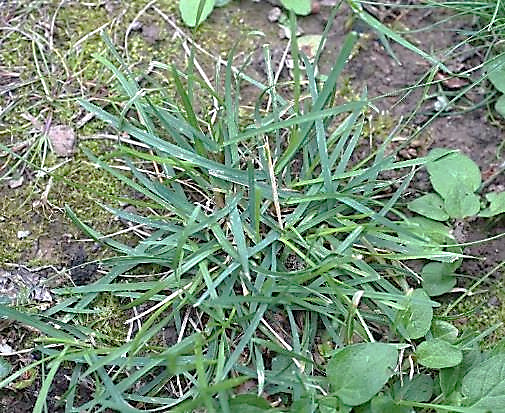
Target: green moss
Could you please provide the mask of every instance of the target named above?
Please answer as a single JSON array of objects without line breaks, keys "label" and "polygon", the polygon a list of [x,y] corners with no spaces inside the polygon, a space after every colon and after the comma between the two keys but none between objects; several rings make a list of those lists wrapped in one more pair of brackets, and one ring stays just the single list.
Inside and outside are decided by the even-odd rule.
[{"label": "green moss", "polygon": [[[0,16],[6,19],[17,16],[16,25],[21,31],[2,31],[3,38],[0,59],[3,65],[19,75],[9,79],[13,105],[0,119],[0,143],[13,145],[25,140],[34,139],[28,158],[38,166],[51,167],[62,161],[44,150],[43,128],[46,122],[74,126],[85,114],[76,99],[84,95],[99,99],[96,103],[103,105],[103,100],[125,100],[124,92],[110,87],[111,73],[93,58],[94,53],[103,53],[104,46],[99,33],[89,34],[111,19],[104,5],[88,6],[81,2],[66,2],[57,10],[57,3],[44,4],[27,12],[28,4],[20,3],[0,11]],[[101,232],[110,233],[120,228],[120,224],[96,203],[97,199],[113,204],[110,197],[119,195],[126,189],[107,173],[92,164],[79,152],[71,161],[56,169],[55,173],[67,180],[53,180],[46,203],[35,209],[32,204],[40,199],[48,183],[48,177],[32,180],[17,189],[1,188],[0,207],[3,212],[0,240],[0,261],[39,265],[59,263],[61,259],[56,253],[37,258],[38,239],[46,237],[57,240],[65,233],[79,233],[63,214],[62,208],[68,204],[79,217]],[[132,32],[128,44],[131,60],[136,63],[133,70],[140,74],[151,58],[170,63],[180,54],[180,40],[173,42],[168,35],[150,46],[138,32]],[[145,1],[138,0],[129,3],[124,11],[118,10],[118,19],[110,22],[110,33],[118,42],[121,54],[121,41],[129,24],[145,5]],[[79,136],[95,134],[106,129],[104,122],[93,119],[76,131]],[[152,23],[166,26],[159,14],[151,10],[140,17],[144,24]],[[51,50],[41,22],[49,22],[56,15]],[[169,0],[158,2],[157,6],[170,16],[175,12],[176,4]],[[31,235],[22,239],[17,237],[18,230],[29,230]],[[89,147],[99,152],[104,148],[92,142]],[[39,126],[26,119],[27,114],[38,121]],[[17,153],[24,156],[30,145]],[[94,192],[86,191],[82,188],[92,188]]]},{"label": "green moss", "polygon": [[354,88],[352,82],[349,76],[342,76],[339,83],[339,87],[336,93],[336,97],[344,100],[345,101],[352,101],[360,99],[360,95]]},{"label": "green moss", "polygon": [[458,320],[460,330],[472,330],[481,332],[493,326],[501,325],[482,342],[482,347],[489,348],[505,337],[505,285],[503,281],[497,281],[489,292],[490,293],[473,295],[468,297],[459,304],[455,312],[461,314],[466,314]]},{"label": "green moss", "polygon": [[[2,212],[1,223],[2,231],[0,231],[0,262],[5,263],[17,263],[24,256],[29,256],[33,251],[34,246],[39,236],[43,234],[46,226],[47,225],[43,216],[39,211],[34,211],[31,206],[27,201],[30,194],[31,188],[27,186],[9,191],[5,190],[0,198],[0,207]],[[29,231],[30,233],[26,238],[18,239],[18,231]]]},{"label": "green moss", "polygon": [[[50,195],[50,201],[61,207],[66,204],[74,207],[76,213],[89,217],[98,218],[97,222],[109,214],[96,204],[97,199],[103,201],[108,199],[110,203],[116,205],[116,202],[110,199],[124,193],[125,187],[121,182],[102,169],[98,168],[92,163],[82,154],[78,154],[74,160],[58,169],[58,174],[66,178],[65,182],[62,181],[57,183]],[[104,150],[107,147],[100,142],[87,143],[86,147],[94,151]]]},{"label": "green moss", "polygon": [[[49,182],[47,177],[36,180],[17,189],[12,190],[4,189],[5,196],[0,197],[0,207],[3,212],[4,225],[0,235],[0,256],[2,262],[17,262],[27,260],[30,265],[42,265],[59,263],[61,258],[57,253],[51,254],[37,254],[37,248],[42,248],[37,243],[40,237],[54,238],[57,242],[64,233],[71,233],[77,236],[78,232],[62,211],[67,204],[81,219],[89,222],[94,228],[103,233],[112,233],[122,228],[119,222],[111,219],[110,214],[97,204],[97,200],[108,203],[115,204],[110,198],[125,193],[125,187],[116,179],[111,178],[109,174],[91,164],[83,154],[79,154],[72,161],[57,169],[57,174],[49,188],[47,203],[40,203],[44,191],[48,188]],[[31,235],[22,239],[18,239],[17,233],[21,230],[29,230]],[[99,143],[92,143],[90,148],[98,148]],[[55,163],[56,159],[48,159],[50,164]],[[64,176],[66,181],[57,178]]]},{"label": "green moss", "polygon": [[376,143],[382,143],[387,137],[391,132],[394,129],[396,120],[393,116],[388,113],[378,113],[371,111],[369,113],[371,114],[370,121],[364,124],[363,131],[363,136],[373,138]]},{"label": "green moss", "polygon": [[94,331],[99,332],[96,338],[97,345],[118,345],[123,344],[128,332],[128,327],[124,322],[130,317],[134,315],[128,311],[124,311],[119,298],[111,294],[100,294],[98,298],[94,301],[92,308],[97,313],[88,315],[79,320],[81,325],[85,325]]}]

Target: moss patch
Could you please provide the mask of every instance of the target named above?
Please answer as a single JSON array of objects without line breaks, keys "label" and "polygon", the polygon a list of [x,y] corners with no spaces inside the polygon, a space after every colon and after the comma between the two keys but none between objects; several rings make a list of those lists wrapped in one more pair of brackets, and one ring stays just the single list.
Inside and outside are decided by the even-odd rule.
[{"label": "moss patch", "polygon": [[497,281],[487,294],[478,294],[468,297],[459,304],[456,313],[465,314],[459,321],[459,326],[460,330],[468,330],[483,331],[493,326],[501,325],[488,337],[482,343],[483,347],[487,348],[491,348],[499,341],[505,337],[505,285],[503,281]]},{"label": "moss patch", "polygon": [[[0,19],[3,23],[0,57],[0,84],[2,95],[0,119],[0,142],[13,148],[17,155],[24,156],[36,165],[45,168],[55,167],[62,162],[50,153],[44,131],[47,126],[58,124],[71,125],[81,137],[106,131],[106,124],[95,119],[79,124],[86,114],[78,104],[78,98],[85,97],[102,106],[128,99],[112,80],[112,74],[92,57],[97,53],[104,53],[105,48],[98,29],[107,30],[121,55],[126,59],[135,75],[145,75],[151,60],[184,67],[187,56],[182,47],[183,37],[174,35],[174,28],[164,20],[164,16],[153,9],[142,11],[146,3],[140,0],[127,3],[113,2],[91,4],[75,1],[65,2],[58,8],[58,3],[21,1],[0,10]],[[4,174],[0,189],[0,207],[3,212],[0,235],[0,261],[36,265],[55,264],[60,262],[61,256],[48,250],[57,250],[57,244],[64,233],[78,236],[78,232],[63,213],[63,206],[68,205],[82,219],[104,234],[121,229],[121,225],[97,204],[96,200],[114,204],[112,197],[124,195],[124,186],[104,171],[91,164],[79,151],[75,157],[55,170],[55,174],[67,180],[54,179],[50,187],[48,176],[36,178],[37,168],[9,168],[16,163],[16,158],[5,154],[0,161],[9,163],[0,172]],[[223,9],[217,12],[218,20],[203,25],[196,31],[196,41],[212,54],[218,53],[224,55],[231,48],[234,41],[249,29],[242,21],[242,14]],[[178,18],[177,3],[170,0],[160,0],[155,6],[182,29],[189,33]],[[26,181],[21,188],[9,189],[7,179],[22,173]],[[169,76],[162,73],[158,78],[162,87],[168,90],[167,96],[173,95]],[[106,144],[86,142],[86,146],[98,153],[111,149]],[[211,78],[215,63],[203,56],[200,61]],[[222,18],[232,23],[233,36],[221,31]],[[147,31],[156,26],[161,30],[156,38],[148,37]],[[135,18],[140,22],[140,29],[126,31]],[[19,240],[18,231],[29,231],[29,235]],[[47,203],[42,197],[47,189]],[[92,188],[94,192],[83,190]],[[40,253],[41,247],[46,253]]]}]

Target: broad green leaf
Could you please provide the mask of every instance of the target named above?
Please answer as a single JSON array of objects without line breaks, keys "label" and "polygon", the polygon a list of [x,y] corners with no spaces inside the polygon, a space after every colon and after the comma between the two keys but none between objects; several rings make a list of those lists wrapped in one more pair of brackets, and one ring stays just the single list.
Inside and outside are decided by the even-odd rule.
[{"label": "broad green leaf", "polygon": [[271,407],[269,403],[264,398],[257,396],[253,394],[241,394],[231,399],[230,404],[230,408],[232,412],[249,413],[262,413],[266,412],[271,411]]},{"label": "broad green leaf", "polygon": [[448,395],[460,390],[462,381],[464,377],[471,369],[480,365],[482,361],[482,356],[478,344],[475,344],[473,350],[465,350],[463,353],[463,361],[455,367],[445,368],[440,370],[440,385],[444,394]]},{"label": "broad green leaf", "polygon": [[397,362],[397,351],[394,347],[387,344],[374,342],[375,343],[361,343],[348,346],[337,352],[330,361],[327,368],[327,376],[334,392],[346,405],[355,406],[365,403],[381,390],[392,375]]},{"label": "broad green leaf", "polygon": [[464,376],[462,384],[462,393],[466,398],[465,405],[482,412],[505,413],[505,354],[502,353],[487,360],[471,370]]},{"label": "broad green leaf", "polygon": [[419,214],[431,219],[438,221],[445,221],[449,219],[449,215],[447,213],[444,209],[444,202],[442,198],[438,195],[434,193],[430,193],[422,196],[412,201],[407,204],[408,209]]},{"label": "broad green leaf", "polygon": [[413,217],[406,220],[407,227],[410,231],[423,238],[434,243],[445,244],[453,239],[450,234],[450,228],[442,223],[427,218],[421,217]]},{"label": "broad green leaf", "polygon": [[[463,188],[468,192],[472,193],[478,189],[481,183],[481,177],[479,167],[468,157],[460,153],[452,153],[427,164],[427,169],[430,176],[430,180],[435,190],[442,198],[446,199],[450,192],[457,188]],[[437,148],[430,152],[430,154],[441,153],[448,150]]]},{"label": "broad green leaf", "polygon": [[317,413],[351,413],[355,412],[357,413],[357,410],[351,406],[349,406],[343,403],[340,399],[336,398],[339,401],[335,404],[337,405],[332,409],[328,407],[319,405],[320,409],[319,411],[316,410]]},{"label": "broad green leaf", "polygon": [[475,215],[480,211],[480,198],[466,187],[462,185],[463,186],[455,186],[449,190],[445,196],[444,203],[444,207],[448,214],[452,218],[463,218]]},{"label": "broad green leaf", "polygon": [[[179,9],[183,20],[185,24],[191,27],[195,27],[206,19],[212,11],[215,5],[215,0],[179,0]],[[199,6],[201,1],[205,2],[198,22],[196,21],[198,14]]]},{"label": "broad green leaf", "polygon": [[505,56],[500,57],[492,60],[485,65],[486,71],[487,72],[489,81],[491,82],[496,89],[505,94]]},{"label": "broad green leaf", "polygon": [[462,351],[457,347],[441,339],[433,339],[423,342],[416,348],[416,355],[418,363],[426,367],[433,368],[446,368],[455,366],[461,363],[463,356]]},{"label": "broad green leaf", "polygon": [[281,0],[282,6],[289,10],[293,10],[296,14],[301,15],[306,15],[310,14],[311,10],[311,0]]},{"label": "broad green leaf", "polygon": [[405,406],[401,406],[397,405],[396,401],[389,395],[380,394],[376,396],[371,400],[370,405],[370,409],[371,413],[408,413],[412,410]]},{"label": "broad green leaf", "polygon": [[416,289],[407,293],[402,303],[405,309],[398,312],[398,331],[405,339],[416,339],[424,336],[429,331],[433,315],[432,305],[426,292],[422,289]]},{"label": "broad green leaf", "polygon": [[[454,391],[451,393],[445,393],[444,400],[445,398],[445,403],[446,403],[453,406],[461,406],[463,402],[463,397],[459,391]],[[464,413],[484,413],[481,411],[476,411],[471,409],[465,408],[460,408],[463,410],[455,410],[456,413],[456,411]]]},{"label": "broad green leaf", "polygon": [[459,330],[455,326],[448,322],[441,320],[434,320],[431,327],[431,331],[434,338],[442,339],[450,343],[454,343],[457,339],[459,334]]},{"label": "broad green leaf", "polygon": [[324,396],[319,401],[319,409],[318,413],[351,413],[352,407],[344,405],[339,399],[333,396]]},{"label": "broad green leaf", "polygon": [[495,110],[503,117],[505,117],[505,95],[501,95],[495,104]]},{"label": "broad green leaf", "polygon": [[491,217],[505,212],[505,192],[493,192],[485,195],[486,199],[488,200],[490,204],[488,208],[484,209],[479,215],[483,217]]},{"label": "broad green leaf", "polygon": [[418,402],[426,402],[430,400],[433,394],[434,382],[432,377],[426,373],[421,375],[415,375],[412,380],[404,379],[403,383],[399,380],[395,382],[392,388],[393,394],[395,400],[406,400]]},{"label": "broad green leaf", "polygon": [[424,266],[421,273],[423,281],[422,286],[429,296],[438,296],[449,292],[456,284],[456,280],[452,265],[451,264],[436,262],[431,262]]},{"label": "broad green leaf", "polygon": [[2,379],[7,376],[10,372],[12,368],[11,364],[2,357],[0,357],[0,379]]},{"label": "broad green leaf", "polygon": [[[301,399],[294,401],[291,406],[289,410],[289,413],[299,413],[312,412],[316,411],[316,408],[314,400],[309,397],[310,393],[306,392],[304,392],[304,394]],[[273,413],[276,411],[272,409],[271,412]]]},{"label": "broad green leaf", "polygon": [[292,367],[293,368],[292,364],[292,360],[288,357],[284,355],[278,355],[274,357],[273,358],[271,362],[271,371],[277,375],[282,373],[286,371],[291,371]]}]

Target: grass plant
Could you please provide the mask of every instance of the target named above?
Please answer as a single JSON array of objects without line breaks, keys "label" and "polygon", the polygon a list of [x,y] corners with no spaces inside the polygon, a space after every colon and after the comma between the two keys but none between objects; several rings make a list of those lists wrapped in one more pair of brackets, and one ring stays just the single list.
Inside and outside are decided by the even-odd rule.
[{"label": "grass plant", "polygon": [[[101,234],[68,207],[67,212],[74,223],[95,240],[115,250],[118,256],[104,262],[105,275],[94,283],[55,289],[59,303],[38,315],[0,304],[0,316],[41,331],[34,350],[39,359],[2,379],[0,387],[13,386],[30,370],[38,369],[42,382],[33,412],[48,411],[47,395],[60,370],[71,368],[68,388],[60,403],[65,412],[264,412],[386,412],[437,411],[472,412],[497,411],[503,396],[503,352],[481,354],[477,343],[495,328],[479,334],[459,333],[448,313],[437,314],[438,303],[420,285],[421,278],[407,262],[426,259],[457,268],[462,255],[444,224],[405,215],[398,205],[416,170],[443,155],[398,162],[389,145],[397,129],[365,158],[357,157],[367,113],[372,110],[365,88],[357,101],[342,103],[336,97],[340,76],[356,42],[353,32],[346,38],[330,73],[322,79],[316,76],[319,52],[313,62],[297,49],[294,64],[295,81],[280,88],[270,67],[269,49],[265,48],[268,84],[253,81],[233,65],[233,50],[225,66],[216,66],[213,85],[200,78],[191,61],[185,70],[159,62],[152,65],[174,83],[178,97],[162,96],[155,80],[140,85],[105,34],[106,51],[95,57],[112,73],[124,97],[103,107],[83,100],[80,105],[117,132],[128,136],[130,144],[118,144],[114,153],[101,155],[86,151],[90,161],[134,192],[141,207],[134,213],[103,204],[111,215],[133,223],[140,229],[128,243]],[[93,324],[101,316],[100,300],[113,300],[118,303],[117,314],[110,315],[110,324],[118,325],[119,338]],[[247,96],[240,95],[244,85],[258,88],[259,99],[243,119],[240,107]],[[202,93],[213,104],[196,111]],[[395,170],[397,178],[385,180],[382,173]],[[475,385],[486,376],[486,386]]]}]

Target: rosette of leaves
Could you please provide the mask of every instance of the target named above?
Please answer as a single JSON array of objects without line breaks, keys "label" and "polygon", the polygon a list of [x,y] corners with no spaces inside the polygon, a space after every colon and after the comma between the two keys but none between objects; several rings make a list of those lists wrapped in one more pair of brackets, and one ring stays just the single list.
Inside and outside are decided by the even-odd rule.
[{"label": "rosette of leaves", "polygon": [[478,214],[480,207],[480,197],[475,193],[481,184],[481,177],[479,167],[468,157],[458,152],[451,153],[448,149],[436,148],[431,151],[431,156],[440,155],[440,158],[430,162],[426,165],[431,183],[436,192],[424,195],[410,202],[407,207],[412,211],[437,221],[444,221],[450,218],[462,218]]},{"label": "rosette of leaves", "polygon": [[490,205],[481,211],[481,198],[477,192],[481,185],[481,175],[478,165],[464,154],[441,148],[435,148],[429,153],[434,160],[428,162],[426,166],[432,186],[436,192],[426,194],[408,203],[408,209],[421,215],[436,221],[445,221],[451,218],[460,219],[476,215],[484,217],[491,217],[505,212],[505,193],[489,193],[484,196]]}]

